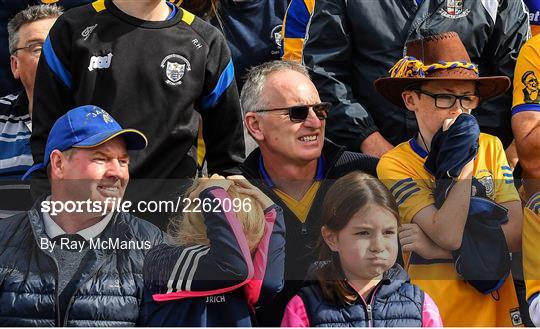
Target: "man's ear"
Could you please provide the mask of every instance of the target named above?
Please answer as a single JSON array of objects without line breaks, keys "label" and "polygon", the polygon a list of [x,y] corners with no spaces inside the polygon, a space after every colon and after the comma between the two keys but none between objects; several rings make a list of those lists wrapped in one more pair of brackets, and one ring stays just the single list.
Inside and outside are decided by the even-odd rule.
[{"label": "man's ear", "polygon": [[337,252],[338,251],[337,242],[337,233],[334,232],[329,229],[325,226],[324,225],[321,229],[321,234],[326,244],[327,244],[331,251]]},{"label": "man's ear", "polygon": [[20,79],[20,74],[18,68],[19,65],[17,57],[13,55],[11,55],[10,58],[10,64],[12,73],[15,79]]},{"label": "man's ear", "polygon": [[417,95],[414,91],[408,90],[404,90],[401,95],[406,108],[410,111],[416,112],[415,111],[418,105],[418,99]]},{"label": "man's ear", "polygon": [[65,163],[67,159],[66,158],[59,150],[53,150],[50,156],[50,160],[49,161],[51,177],[53,177],[62,178],[63,176]]},{"label": "man's ear", "polygon": [[249,133],[254,139],[254,140],[258,142],[263,140],[264,139],[264,135],[261,129],[261,123],[260,116],[253,112],[247,112],[244,118],[244,124],[246,127]]}]

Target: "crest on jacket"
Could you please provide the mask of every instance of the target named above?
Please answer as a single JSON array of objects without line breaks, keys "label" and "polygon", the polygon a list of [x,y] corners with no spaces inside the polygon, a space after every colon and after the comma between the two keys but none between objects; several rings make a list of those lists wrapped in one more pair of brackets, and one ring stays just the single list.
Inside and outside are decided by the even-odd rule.
[{"label": "crest on jacket", "polygon": [[485,189],[486,194],[490,199],[494,199],[495,194],[494,181],[492,174],[488,171],[483,171],[478,173],[478,177],[477,179],[479,182]]},{"label": "crest on jacket", "polygon": [[172,54],[165,57],[162,61],[160,65],[162,69],[165,69],[165,74],[166,78],[165,82],[170,85],[178,85],[182,84],[181,78],[185,75],[186,71],[191,71],[190,62],[184,57],[176,54]]},{"label": "crest on jacket", "polygon": [[454,19],[456,19],[461,18],[466,16],[470,13],[470,9],[464,9],[464,8],[463,4],[465,0],[446,0],[446,2],[442,9],[439,10],[439,14],[447,18]]}]

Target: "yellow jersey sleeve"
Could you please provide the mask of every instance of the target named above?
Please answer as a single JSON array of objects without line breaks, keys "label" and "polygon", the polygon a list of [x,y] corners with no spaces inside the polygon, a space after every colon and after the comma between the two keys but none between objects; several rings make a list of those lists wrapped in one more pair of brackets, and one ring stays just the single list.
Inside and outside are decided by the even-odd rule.
[{"label": "yellow jersey sleeve", "polygon": [[521,49],[518,57],[514,73],[513,90],[513,96],[512,115],[524,111],[540,111],[540,98],[538,78],[540,75],[540,35],[537,35],[526,42]]},{"label": "yellow jersey sleeve", "polygon": [[540,192],[532,196],[527,203],[524,212],[523,235],[523,267],[526,286],[526,298],[527,300],[536,293],[540,292],[540,252],[539,254],[540,246]]},{"label": "yellow jersey sleeve", "polygon": [[415,170],[411,170],[414,164],[407,161],[408,157],[395,157],[387,154],[380,159],[377,168],[377,173],[378,177],[392,193],[398,205],[402,223],[410,223],[415,215],[421,210],[426,207],[435,203],[432,189],[428,186],[430,180],[420,177],[415,172]]},{"label": "yellow jersey sleeve", "polygon": [[489,136],[489,141],[486,143],[489,150],[490,156],[485,158],[493,160],[492,167],[494,177],[494,201],[500,204],[500,203],[512,201],[520,201],[520,197],[516,187],[515,189],[513,174],[512,170],[508,163],[501,141],[496,137],[488,135],[484,135],[487,139]]}]

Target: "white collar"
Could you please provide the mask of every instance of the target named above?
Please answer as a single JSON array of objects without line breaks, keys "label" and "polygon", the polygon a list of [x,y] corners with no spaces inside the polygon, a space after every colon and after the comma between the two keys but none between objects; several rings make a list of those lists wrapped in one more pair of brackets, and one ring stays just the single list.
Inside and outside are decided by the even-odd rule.
[{"label": "white collar", "polygon": [[[113,212],[109,212],[97,223],[80,231],[75,234],[81,235],[84,239],[88,240],[96,237],[103,232],[103,231],[112,218]],[[45,231],[51,240],[52,239],[58,236],[66,233],[51,217],[48,212],[42,212],[43,218]],[[50,201],[51,196],[48,196],[46,201]]]}]

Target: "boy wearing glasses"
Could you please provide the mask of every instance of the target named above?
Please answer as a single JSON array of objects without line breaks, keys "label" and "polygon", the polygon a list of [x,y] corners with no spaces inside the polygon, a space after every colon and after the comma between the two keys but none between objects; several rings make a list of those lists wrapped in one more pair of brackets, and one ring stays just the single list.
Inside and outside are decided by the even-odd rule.
[{"label": "boy wearing glasses", "polygon": [[319,95],[306,70],[302,65],[293,62],[273,61],[256,66],[248,74],[241,93],[241,100],[245,124],[250,134],[259,146],[249,155],[241,167],[243,175],[267,195],[283,209],[286,229],[285,262],[285,287],[271,304],[257,310],[259,324],[263,326],[279,326],[286,304],[302,286],[309,266],[317,256],[312,249],[320,237],[321,221],[320,217],[322,201],[328,188],[334,180],[354,170],[361,170],[375,175],[376,159],[362,154],[349,152],[325,139],[326,118],[331,104],[321,102]]},{"label": "boy wearing glasses", "polygon": [[24,89],[17,93],[0,97],[0,133],[2,137],[0,141],[0,219],[29,209],[32,204],[28,183],[19,182],[22,175],[31,167],[33,163],[30,147],[30,136],[32,129],[31,117],[33,106],[34,82],[37,67],[43,43],[50,29],[56,20],[62,13],[61,8],[53,5],[36,5],[21,11],[10,20],[7,27],[9,34],[9,47],[11,68],[14,78],[20,80]]},{"label": "boy wearing glasses", "polygon": [[521,247],[522,212],[518,194],[513,184],[512,172],[507,162],[502,144],[498,138],[480,132],[477,122],[470,113],[484,100],[504,93],[511,83],[507,77],[479,77],[477,66],[472,63],[457,33],[450,32],[407,43],[408,56],[399,61],[390,71],[391,77],[379,79],[374,83],[377,91],[394,104],[414,112],[420,128],[416,137],[399,145],[382,157],[377,168],[378,176],[392,192],[398,205],[403,225],[399,236],[406,256],[406,265],[412,280],[431,296],[438,305],[445,326],[513,326],[521,324],[517,298],[511,275],[500,279],[497,284],[486,288],[465,281],[460,262],[454,255],[463,254],[470,221],[478,218],[471,215],[478,205],[487,205],[488,210],[502,209],[502,219],[497,226],[502,246],[501,257],[508,258],[508,251],[518,251]]}]

